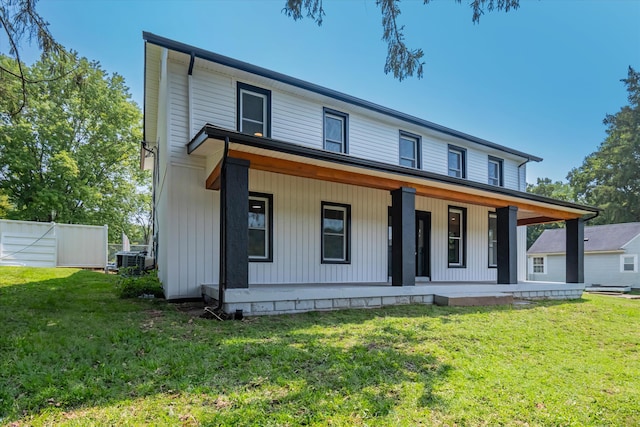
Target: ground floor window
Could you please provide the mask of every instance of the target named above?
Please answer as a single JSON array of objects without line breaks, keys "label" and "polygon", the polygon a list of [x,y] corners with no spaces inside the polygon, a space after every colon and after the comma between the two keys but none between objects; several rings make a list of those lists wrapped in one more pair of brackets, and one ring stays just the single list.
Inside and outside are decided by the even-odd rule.
[{"label": "ground floor window", "polygon": [[248,229],[248,253],[250,261],[259,262],[269,262],[273,260],[272,255],[272,238],[273,234],[272,229],[272,204],[273,196],[269,194],[257,193],[250,193],[249,200]]},{"label": "ground floor window", "polygon": [[448,267],[465,267],[466,243],[466,209],[457,207],[449,206],[448,213]]},{"label": "ground floor window", "polygon": [[545,274],[545,258],[543,257],[533,257],[532,262],[532,272],[535,273]]},{"label": "ground floor window", "polygon": [[620,261],[621,267],[621,272],[634,272],[632,273],[638,272],[638,268],[637,255],[631,255],[623,254]]},{"label": "ground floor window", "polygon": [[488,228],[488,267],[497,267],[497,217],[496,213],[489,213]]},{"label": "ground floor window", "polygon": [[322,263],[349,263],[350,259],[350,205],[322,202],[321,206],[322,220],[322,234],[321,243]]}]

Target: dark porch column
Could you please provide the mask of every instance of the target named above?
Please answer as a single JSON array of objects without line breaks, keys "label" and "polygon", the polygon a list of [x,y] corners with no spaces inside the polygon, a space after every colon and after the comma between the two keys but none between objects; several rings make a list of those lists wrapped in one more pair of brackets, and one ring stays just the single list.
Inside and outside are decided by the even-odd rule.
[{"label": "dark porch column", "polygon": [[415,199],[416,189],[405,187],[391,191],[392,199],[392,206],[391,210],[392,222],[392,286],[411,286],[415,285],[415,253],[416,249],[415,236]]},{"label": "dark porch column", "polygon": [[579,218],[565,221],[566,227],[566,283],[584,283],[584,222],[582,218]]},{"label": "dark porch column", "polygon": [[222,224],[221,228],[223,248],[221,252],[221,276],[227,288],[248,288],[248,201],[249,197],[248,186],[248,170],[250,161],[228,157],[225,162],[221,174],[221,218]]},{"label": "dark porch column", "polygon": [[496,209],[497,215],[497,284],[517,284],[517,207],[512,206]]}]

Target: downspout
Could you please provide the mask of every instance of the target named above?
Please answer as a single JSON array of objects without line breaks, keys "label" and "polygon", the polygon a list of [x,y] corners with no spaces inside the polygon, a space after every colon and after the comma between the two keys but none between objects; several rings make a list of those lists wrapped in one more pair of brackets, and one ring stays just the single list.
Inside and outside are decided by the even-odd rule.
[{"label": "downspout", "polygon": [[526,159],[526,160],[517,166],[518,176],[518,186],[519,186],[518,190],[521,191],[525,191],[526,193],[526,177],[525,180],[525,185],[524,190],[521,190],[522,187],[521,178],[520,168],[532,160],[529,158]]},{"label": "downspout", "polygon": [[226,229],[225,216],[226,218],[226,205],[225,201],[226,187],[226,179],[224,179],[226,164],[226,160],[228,156],[229,137],[225,137],[223,156],[221,162],[220,203],[220,218],[219,222],[220,226],[219,255],[219,282],[218,303],[214,310],[217,312],[223,309],[224,297],[224,293],[226,285],[226,271],[224,267],[226,265],[225,261],[226,253],[225,239]]}]

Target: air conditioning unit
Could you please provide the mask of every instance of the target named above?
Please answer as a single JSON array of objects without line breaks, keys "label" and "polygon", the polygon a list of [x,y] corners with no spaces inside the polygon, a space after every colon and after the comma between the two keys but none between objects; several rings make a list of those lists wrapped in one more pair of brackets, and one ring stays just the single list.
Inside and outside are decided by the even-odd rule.
[{"label": "air conditioning unit", "polygon": [[127,252],[124,251],[116,253],[116,264],[118,269],[129,269],[130,274],[141,274],[145,268],[145,264],[146,252]]}]

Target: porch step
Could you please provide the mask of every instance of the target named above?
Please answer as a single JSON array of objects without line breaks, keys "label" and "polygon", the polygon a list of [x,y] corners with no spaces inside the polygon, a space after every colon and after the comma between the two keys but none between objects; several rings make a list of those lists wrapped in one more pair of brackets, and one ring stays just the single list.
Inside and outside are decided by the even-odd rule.
[{"label": "porch step", "polygon": [[511,294],[498,292],[496,293],[456,293],[438,294],[434,295],[434,304],[441,306],[481,306],[504,305],[513,303],[513,295]]},{"label": "porch step", "polygon": [[584,292],[608,292],[623,293],[627,293],[631,291],[631,286],[615,286],[597,285],[594,286],[586,287]]}]

